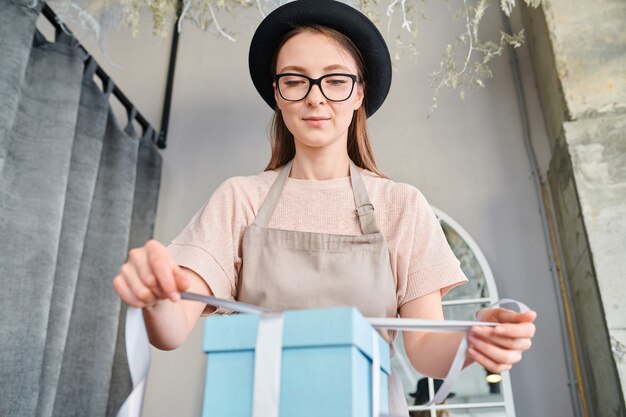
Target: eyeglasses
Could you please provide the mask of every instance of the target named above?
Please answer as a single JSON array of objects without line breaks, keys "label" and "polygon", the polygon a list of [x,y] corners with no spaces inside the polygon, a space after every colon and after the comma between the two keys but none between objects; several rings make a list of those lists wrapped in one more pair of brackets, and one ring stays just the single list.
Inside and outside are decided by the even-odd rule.
[{"label": "eyeglasses", "polygon": [[276,74],[274,77],[280,96],[285,100],[290,101],[298,101],[302,100],[308,95],[311,90],[313,85],[317,85],[325,98],[330,101],[337,102],[345,101],[351,96],[355,83],[359,78],[355,75],[351,74],[333,73],[314,79],[301,74],[291,73]]}]

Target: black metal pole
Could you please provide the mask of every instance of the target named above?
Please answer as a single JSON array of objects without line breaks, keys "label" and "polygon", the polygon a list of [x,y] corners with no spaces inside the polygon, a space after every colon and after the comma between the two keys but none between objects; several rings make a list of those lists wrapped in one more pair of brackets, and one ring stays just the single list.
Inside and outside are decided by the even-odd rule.
[{"label": "black metal pole", "polygon": [[[165,97],[163,105],[161,128],[157,142],[157,146],[162,149],[166,147],[172,97],[173,88],[177,54],[179,39],[178,25],[174,24],[171,48],[166,87]],[[177,8],[177,16],[181,16],[182,6],[182,1],[179,0]]]}]

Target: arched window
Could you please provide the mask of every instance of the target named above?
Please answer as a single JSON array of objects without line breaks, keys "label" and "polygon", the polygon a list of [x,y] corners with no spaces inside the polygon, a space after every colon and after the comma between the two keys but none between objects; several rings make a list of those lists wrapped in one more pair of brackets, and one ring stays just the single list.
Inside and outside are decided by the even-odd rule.
[{"label": "arched window", "polygon": [[[423,404],[431,398],[439,382],[421,375],[413,369],[406,355],[400,334],[395,343],[395,355],[392,361],[392,366],[402,380],[411,417],[515,417],[514,406],[509,373],[505,372],[500,375],[491,375],[478,364],[474,364],[464,370],[459,379],[454,385],[451,394],[443,404],[429,407],[418,406],[414,404]],[[448,215],[433,207],[442,227],[447,240],[456,256],[460,261],[462,269],[468,278],[469,282],[453,290],[443,298],[443,302],[445,318],[456,320],[473,320],[477,310],[498,300],[498,295],[493,276],[486,259],[476,243],[464,229]]]}]

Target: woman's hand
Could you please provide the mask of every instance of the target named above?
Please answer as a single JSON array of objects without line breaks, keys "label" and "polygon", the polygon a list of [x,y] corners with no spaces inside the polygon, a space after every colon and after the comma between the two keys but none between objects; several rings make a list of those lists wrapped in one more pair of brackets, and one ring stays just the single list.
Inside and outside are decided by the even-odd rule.
[{"label": "woman's hand", "polygon": [[140,308],[151,306],[163,299],[169,299],[176,302],[180,299],[180,292],[185,291],[189,286],[188,278],[181,273],[181,269],[175,262],[164,246],[159,241],[149,240],[144,246],[130,250],[127,261],[121,267],[119,273],[113,280],[113,287],[123,301],[132,306]]},{"label": "woman's hand", "polygon": [[537,316],[534,311],[520,313],[497,307],[481,309],[476,316],[482,321],[499,323],[496,327],[477,326],[473,327],[468,339],[469,344],[468,353],[469,357],[480,364],[491,372],[499,373],[511,369],[513,365],[521,360],[523,352],[530,348],[535,331],[534,322]]}]

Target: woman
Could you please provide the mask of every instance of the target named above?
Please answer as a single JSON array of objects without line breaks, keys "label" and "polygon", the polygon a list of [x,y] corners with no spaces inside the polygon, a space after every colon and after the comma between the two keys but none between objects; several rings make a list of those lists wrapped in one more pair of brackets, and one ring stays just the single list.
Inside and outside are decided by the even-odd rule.
[{"label": "woman", "polygon": [[[180,292],[189,291],[243,301],[275,309],[354,305],[366,316],[443,319],[441,296],[466,280],[426,200],[414,187],[389,181],[377,170],[367,136],[366,119],[380,107],[390,87],[391,71],[389,53],[381,34],[365,16],[347,5],[329,0],[299,0],[280,7],[263,20],[253,38],[250,50],[250,72],[258,92],[275,111],[271,160],[265,172],[254,176],[232,178],[224,182],[168,248],[153,240],[131,251],[113,285],[126,303],[142,308],[151,344],[161,349],[173,349],[182,344],[202,314],[215,311],[196,302],[180,301]],[[475,327],[471,334],[466,366],[475,361],[495,373],[508,370],[530,346],[534,330],[535,312],[520,314],[496,307],[479,311],[480,319],[503,323],[495,328]],[[407,332],[404,339],[406,351],[414,367],[426,376],[444,377],[462,335],[455,334]],[[398,379],[390,378],[390,413],[407,415],[406,404]]]}]

